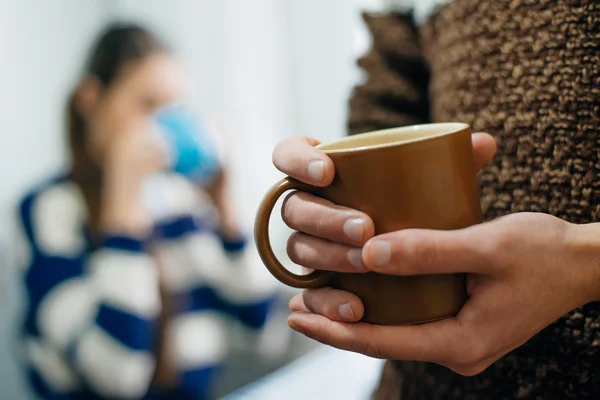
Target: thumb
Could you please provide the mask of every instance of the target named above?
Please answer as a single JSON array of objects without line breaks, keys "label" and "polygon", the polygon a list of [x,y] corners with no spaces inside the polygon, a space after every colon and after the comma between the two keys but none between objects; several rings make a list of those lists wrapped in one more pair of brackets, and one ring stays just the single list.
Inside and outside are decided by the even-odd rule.
[{"label": "thumb", "polygon": [[486,133],[474,133],[472,136],[472,143],[475,162],[476,168],[478,172],[481,169],[491,161],[495,154],[497,149],[496,143],[494,138],[490,135]]},{"label": "thumb", "polygon": [[459,230],[449,231],[418,229],[407,229],[380,235],[369,240],[365,245],[362,253],[365,266],[375,272],[394,275],[420,275],[454,273],[488,273],[490,265],[485,244],[486,236],[482,224],[472,227]]}]

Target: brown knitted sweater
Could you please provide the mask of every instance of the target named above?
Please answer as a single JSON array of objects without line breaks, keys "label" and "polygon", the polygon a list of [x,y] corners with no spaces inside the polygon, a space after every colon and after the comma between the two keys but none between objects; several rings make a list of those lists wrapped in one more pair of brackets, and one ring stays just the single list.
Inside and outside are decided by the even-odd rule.
[{"label": "brown knitted sweater", "polygon": [[[350,129],[352,133],[429,121],[459,121],[469,123],[475,131],[485,131],[494,135],[498,143],[498,154],[480,176],[483,209],[488,220],[511,212],[534,211],[548,213],[575,223],[600,222],[600,0],[455,0],[441,8],[418,30],[407,15],[364,16],[373,37],[373,49],[358,62],[369,74],[367,82],[355,89],[350,105]],[[416,362],[387,362],[375,399],[600,399],[600,303],[591,303],[568,314],[477,376],[464,378],[439,365]]]}]

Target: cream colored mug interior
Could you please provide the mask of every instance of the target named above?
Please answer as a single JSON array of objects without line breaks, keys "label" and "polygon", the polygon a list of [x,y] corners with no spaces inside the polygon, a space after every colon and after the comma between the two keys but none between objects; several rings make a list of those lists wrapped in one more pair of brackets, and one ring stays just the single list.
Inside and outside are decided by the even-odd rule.
[{"label": "cream colored mug interior", "polygon": [[325,144],[319,145],[318,148],[328,153],[335,152],[355,151],[356,150],[378,148],[410,143],[425,140],[458,132],[468,127],[468,125],[463,123],[453,123],[436,123],[410,126],[376,131],[350,136],[340,140]]}]

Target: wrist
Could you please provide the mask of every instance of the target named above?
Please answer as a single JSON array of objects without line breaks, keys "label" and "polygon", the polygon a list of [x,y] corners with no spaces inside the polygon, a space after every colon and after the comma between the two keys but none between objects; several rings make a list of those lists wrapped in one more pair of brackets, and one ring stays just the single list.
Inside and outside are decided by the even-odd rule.
[{"label": "wrist", "polygon": [[236,240],[239,238],[244,236],[242,230],[237,223],[231,223],[225,222],[221,224],[220,228],[220,232],[221,236],[227,239]]},{"label": "wrist", "polygon": [[247,240],[246,236],[241,233],[238,233],[234,236],[227,236],[221,231],[219,234],[223,248],[230,255],[242,253],[245,248],[247,244]]},{"label": "wrist", "polygon": [[578,269],[577,274],[581,279],[581,293],[584,297],[586,303],[596,301],[600,301],[600,223],[592,223],[579,225],[572,224],[569,229],[568,241],[568,246],[578,261],[576,265]]},{"label": "wrist", "polygon": [[143,236],[147,235],[151,228],[152,223],[143,206],[141,182],[137,179],[132,179],[128,176],[123,174],[107,174],[105,177],[102,192],[100,214],[100,229],[105,232],[138,236]]}]

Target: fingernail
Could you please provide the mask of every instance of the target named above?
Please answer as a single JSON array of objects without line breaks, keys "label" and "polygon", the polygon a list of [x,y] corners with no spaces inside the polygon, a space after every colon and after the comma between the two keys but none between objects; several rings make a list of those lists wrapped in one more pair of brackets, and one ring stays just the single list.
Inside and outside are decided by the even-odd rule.
[{"label": "fingernail", "polygon": [[293,313],[289,315],[287,321],[288,327],[300,333],[304,334],[305,330],[303,325],[302,324],[302,319],[304,313],[302,312],[293,312]]},{"label": "fingernail", "polygon": [[296,324],[295,322],[295,318],[291,315],[290,315],[287,320],[287,322],[288,326],[292,329],[295,329]]},{"label": "fingernail", "polygon": [[362,242],[364,235],[364,222],[362,218],[355,218],[346,221],[343,228],[344,232],[349,239],[355,242]]},{"label": "fingernail", "polygon": [[325,162],[322,160],[314,160],[309,163],[308,168],[308,174],[311,180],[315,182],[320,182],[323,180],[324,174]]},{"label": "fingernail", "polygon": [[362,249],[358,248],[352,248],[354,249],[350,249],[347,253],[347,257],[350,263],[355,267],[360,270],[365,270],[364,264],[362,258]]},{"label": "fingernail", "polygon": [[290,328],[294,330],[298,330],[297,317],[296,319],[295,313],[293,313],[288,316],[287,323]]},{"label": "fingernail", "polygon": [[343,303],[345,304],[340,305],[338,310],[339,314],[344,321],[350,322],[354,322],[355,320],[354,314],[352,310],[352,309],[348,303]]},{"label": "fingernail", "polygon": [[372,242],[368,246],[368,252],[373,260],[375,266],[382,266],[390,262],[391,254],[391,246],[389,242],[381,240],[377,240]]}]

